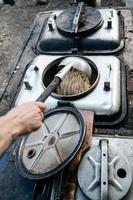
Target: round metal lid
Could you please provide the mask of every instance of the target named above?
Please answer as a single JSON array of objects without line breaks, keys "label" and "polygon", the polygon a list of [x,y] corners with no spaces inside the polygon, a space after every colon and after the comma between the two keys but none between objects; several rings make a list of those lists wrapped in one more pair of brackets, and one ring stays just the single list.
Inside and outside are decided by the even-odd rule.
[{"label": "round metal lid", "polygon": [[[101,173],[105,173],[105,171],[101,172],[101,151],[99,146],[93,148],[84,155],[80,163],[78,170],[78,182],[81,189],[84,194],[90,199],[95,200],[100,200],[101,198],[101,184],[107,184],[106,182],[101,183]],[[109,162],[108,160],[108,185],[109,199],[111,200],[118,199],[122,199],[128,192],[131,186],[132,182],[132,170],[129,162],[125,155],[121,153],[115,152],[116,151],[112,149],[109,151],[111,151],[109,155],[108,156]]]},{"label": "round metal lid", "polygon": [[80,113],[76,109],[69,107],[62,107],[49,112],[45,115],[45,119],[40,129],[27,136],[23,138],[20,144],[19,149],[16,160],[18,169],[22,175],[30,179],[40,179],[45,178],[54,174],[63,168],[66,164],[70,162],[75,155],[79,149],[81,145],[84,138],[85,133],[84,122],[82,117]]},{"label": "round metal lid", "polygon": [[66,34],[73,34],[80,35],[86,33],[91,33],[97,30],[101,25],[103,20],[102,19],[100,12],[95,8],[89,7],[82,2],[82,3],[78,4],[78,6],[76,7],[72,7],[63,11],[56,19],[56,24],[59,31]]}]

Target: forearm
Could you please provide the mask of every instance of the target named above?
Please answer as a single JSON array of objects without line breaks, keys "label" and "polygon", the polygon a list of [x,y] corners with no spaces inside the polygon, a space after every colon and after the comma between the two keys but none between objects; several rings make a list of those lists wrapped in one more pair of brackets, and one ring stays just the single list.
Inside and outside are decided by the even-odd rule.
[{"label": "forearm", "polygon": [[12,142],[11,138],[3,138],[1,139],[0,137],[0,156],[8,149]]},{"label": "forearm", "polygon": [[17,131],[14,126],[13,122],[10,118],[9,120],[9,117],[5,115],[4,117],[0,117],[0,155],[2,155],[6,149],[10,146],[13,140],[13,138],[14,140],[17,134]]},{"label": "forearm", "polygon": [[30,133],[35,130],[39,128],[42,124],[42,120],[44,115],[43,113],[45,109],[44,103],[38,102],[32,102],[25,104],[14,108],[5,115],[6,116],[0,117],[0,155],[11,145],[12,141],[18,137],[19,136]]}]

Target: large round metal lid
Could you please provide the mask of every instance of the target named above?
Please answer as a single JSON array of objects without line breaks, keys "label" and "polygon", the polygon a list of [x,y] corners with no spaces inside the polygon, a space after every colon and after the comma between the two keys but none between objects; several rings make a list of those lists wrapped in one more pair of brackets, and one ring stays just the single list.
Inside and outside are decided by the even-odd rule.
[{"label": "large round metal lid", "polygon": [[45,119],[40,129],[27,136],[23,138],[20,144],[19,149],[16,160],[18,169],[22,175],[30,179],[40,179],[45,178],[52,175],[62,169],[66,164],[70,162],[75,155],[79,149],[81,145],[85,135],[84,122],[82,117],[80,113],[76,109],[69,107],[62,107],[49,112],[45,115]]},{"label": "large round metal lid", "polygon": [[101,26],[102,22],[102,18],[100,12],[95,8],[89,7],[82,2],[75,7],[72,7],[63,11],[56,19],[56,23],[58,30],[62,32],[62,33],[71,34],[81,35],[82,34],[87,33],[87,34],[95,31]]},{"label": "large round metal lid", "polygon": [[[78,170],[78,182],[81,189],[84,194],[90,199],[94,200],[107,199],[114,200],[123,199],[123,198],[128,192],[131,186],[132,182],[132,171],[131,166],[127,158],[124,154],[120,152],[116,152],[116,149],[108,149],[109,153],[107,156],[105,153],[105,146],[103,151],[101,151],[100,146],[96,146],[84,154],[84,155],[80,163]],[[108,168],[106,168],[106,163],[105,161],[107,157],[108,161],[107,164]],[[106,186],[109,189],[105,190]],[[102,163],[102,158],[103,159],[103,165]],[[103,198],[101,198],[101,194]],[[108,195],[108,199],[107,197],[106,195]]]}]

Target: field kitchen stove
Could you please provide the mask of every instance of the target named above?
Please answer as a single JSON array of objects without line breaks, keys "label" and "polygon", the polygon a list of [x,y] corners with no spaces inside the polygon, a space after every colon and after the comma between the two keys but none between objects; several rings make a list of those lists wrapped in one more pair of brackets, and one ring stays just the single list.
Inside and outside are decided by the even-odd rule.
[{"label": "field kitchen stove", "polygon": [[[120,12],[112,8],[101,8],[97,9],[88,6],[82,2],[79,3],[66,10],[51,11],[48,17],[44,19],[45,12],[40,14],[35,25],[36,31],[32,33],[33,38],[39,35],[34,42],[34,57],[29,62],[22,80],[20,90],[17,96],[15,103],[17,105],[37,99],[53,79],[59,70],[58,66],[65,58],[76,57],[84,59],[90,66],[92,71],[92,75],[90,80],[91,86],[86,90],[80,93],[73,95],[58,95],[55,90],[45,102],[46,108],[46,113],[43,125],[39,130],[26,137],[21,142],[17,154],[17,166],[23,176],[27,178],[36,180],[35,186],[33,192],[33,200],[74,200],[74,198],[68,198],[67,194],[75,196],[75,200],[106,200],[131,199],[132,193],[132,168],[133,160],[131,155],[132,147],[131,140],[108,136],[108,130],[106,135],[94,135],[92,139],[92,147],[84,153],[79,164],[75,171],[76,177],[73,183],[70,183],[71,176],[68,172],[69,165],[72,166],[74,156],[77,158],[84,143],[81,146],[81,141],[86,142],[83,138],[85,124],[87,120],[82,116],[82,112],[94,112],[94,127],[101,128],[112,128],[119,127],[125,119],[127,115],[126,75],[126,71],[121,53],[124,46],[124,28],[123,17]],[[64,167],[68,163],[69,157],[72,153],[71,162],[68,166]],[[49,170],[52,166],[52,176],[49,175]],[[68,151],[63,151],[66,144]],[[38,28],[41,23],[41,29]],[[76,188],[75,192],[73,188]]]},{"label": "field kitchen stove", "polygon": [[[53,93],[45,102],[47,111],[48,110],[52,109],[58,106],[58,104],[65,104],[70,103],[79,109],[85,109],[94,111],[97,118],[98,119],[96,123],[107,126],[110,125],[114,126],[115,123],[119,123],[120,120],[123,120],[123,110],[125,110],[125,96],[123,93],[125,90],[125,82],[123,79],[124,70],[122,65],[119,59],[114,56],[84,56],[83,58],[89,63],[92,69],[92,76],[93,82],[91,86],[88,91],[83,92],[78,95],[72,95],[66,96]],[[59,56],[41,55],[35,58],[29,65],[29,67],[24,77],[21,89],[17,98],[16,103],[18,105],[31,100],[36,100],[46,87],[52,80],[54,76],[57,72],[59,63],[63,60],[64,57]],[[103,122],[98,122],[98,120],[102,121]]]}]

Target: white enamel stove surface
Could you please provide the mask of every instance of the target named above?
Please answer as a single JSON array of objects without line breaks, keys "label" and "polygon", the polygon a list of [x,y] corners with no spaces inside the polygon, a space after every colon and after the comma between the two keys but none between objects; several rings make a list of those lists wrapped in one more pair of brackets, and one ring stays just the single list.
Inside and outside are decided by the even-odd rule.
[{"label": "white enamel stove surface", "polygon": [[[88,52],[95,54],[97,52],[98,54],[107,53],[107,52],[111,54],[112,53],[121,49],[124,44],[124,42],[121,35],[123,33],[120,34],[120,19],[117,10],[110,8],[112,9],[97,9],[100,13],[103,20],[103,23],[101,27],[92,34],[90,34],[86,37],[81,37],[79,41],[82,48],[78,50],[85,54]],[[42,32],[41,36],[38,42],[37,49],[39,50],[40,54],[55,54],[64,55],[65,53],[68,54],[71,52],[74,47],[75,49],[73,37],[67,37],[59,32],[56,24],[55,15],[57,19],[57,17],[64,11],[56,11],[51,14],[45,27]]]},{"label": "white enamel stove surface", "polygon": [[[75,105],[77,108],[82,109],[87,109],[95,111],[96,116],[97,115],[107,115],[109,116],[114,114],[118,112],[120,108],[120,60],[114,56],[84,56],[94,62],[98,69],[100,74],[100,77],[97,85],[95,89],[89,94],[84,97],[80,98],[81,99],[71,101],[71,103]],[[58,58],[63,57],[61,56],[56,56],[38,55],[32,62],[29,68],[26,73],[23,81],[22,86],[16,101],[15,104],[18,105],[37,99],[43,91],[44,90],[44,86],[42,82],[42,75],[43,71],[47,66],[48,64]],[[49,96],[45,103],[47,110],[51,109],[57,106],[57,104],[59,100],[54,98],[55,97]],[[105,91],[104,88],[104,82],[109,80],[110,84],[110,91]],[[32,87],[31,90],[27,90],[25,86],[24,82],[28,82],[28,84]],[[36,71],[34,69],[36,65],[39,69],[40,70]]]}]

